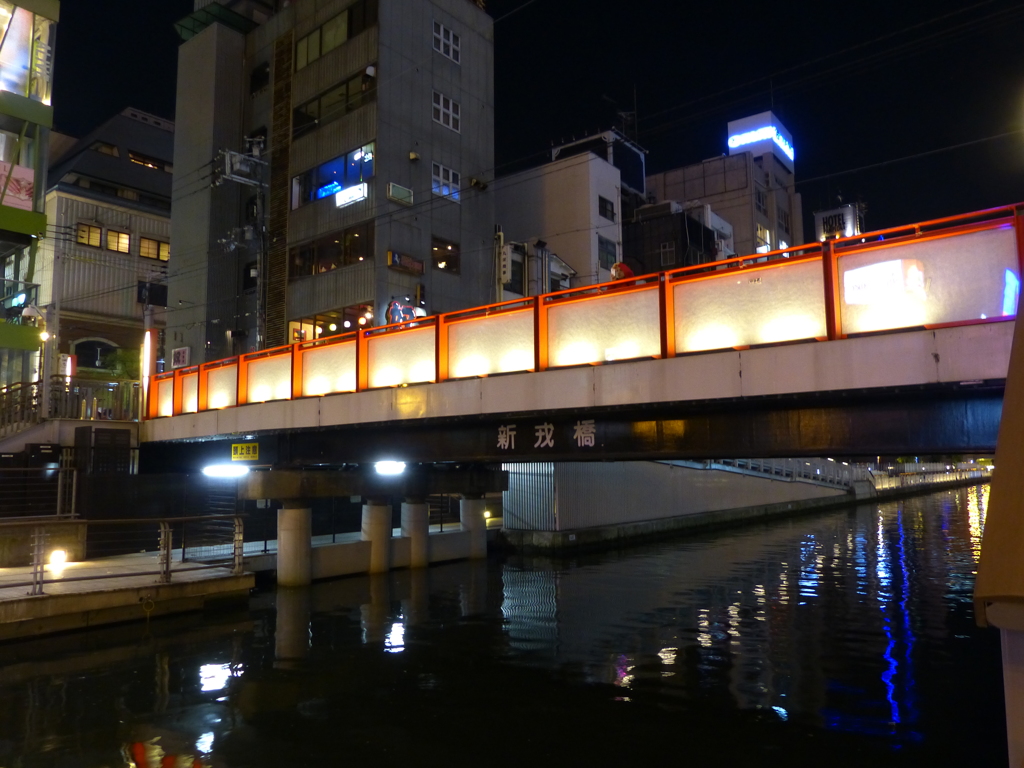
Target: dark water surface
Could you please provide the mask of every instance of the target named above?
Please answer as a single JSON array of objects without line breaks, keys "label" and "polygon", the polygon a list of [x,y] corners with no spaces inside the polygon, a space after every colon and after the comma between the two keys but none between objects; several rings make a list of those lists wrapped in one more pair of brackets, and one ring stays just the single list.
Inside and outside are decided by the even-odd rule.
[{"label": "dark water surface", "polygon": [[900,501],[817,514],[566,561],[514,558],[318,583],[312,590],[258,593],[245,613],[218,612],[111,628],[0,647],[0,766],[237,766],[434,765],[1003,766],[1006,762],[998,634],[974,626],[971,595],[989,487],[980,486]]}]

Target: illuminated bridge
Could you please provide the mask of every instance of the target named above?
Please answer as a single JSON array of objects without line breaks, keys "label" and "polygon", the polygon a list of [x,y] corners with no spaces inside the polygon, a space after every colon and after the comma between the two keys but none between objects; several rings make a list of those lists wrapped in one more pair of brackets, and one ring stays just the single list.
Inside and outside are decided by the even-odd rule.
[{"label": "illuminated bridge", "polygon": [[148,385],[147,419],[141,428],[144,453],[166,465],[225,457],[233,444],[257,442],[259,462],[286,466],[396,459],[411,461],[559,461],[809,455],[991,452],[995,445],[1020,285],[1024,209],[1020,205],[570,290],[303,342],[156,375]]}]

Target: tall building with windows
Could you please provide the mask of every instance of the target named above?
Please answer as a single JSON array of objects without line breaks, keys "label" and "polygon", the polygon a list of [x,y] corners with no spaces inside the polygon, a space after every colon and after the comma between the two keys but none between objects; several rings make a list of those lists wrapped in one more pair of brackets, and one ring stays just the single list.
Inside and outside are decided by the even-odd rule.
[{"label": "tall building with windows", "polygon": [[38,300],[38,250],[48,229],[44,203],[48,137],[52,122],[51,94],[54,42],[60,7],[58,0],[0,0],[0,268],[0,388],[16,383],[37,381],[40,372],[42,319],[39,311],[33,308]]},{"label": "tall building with windows", "polygon": [[657,202],[676,201],[685,208],[707,204],[733,227],[735,253],[741,256],[784,248],[804,243],[801,195],[795,191],[795,153],[791,135],[772,112],[765,112],[728,123],[728,154],[646,177],[648,192]]},{"label": "tall building with windows", "polygon": [[[612,264],[622,259],[622,223],[644,200],[644,151],[616,130],[611,130],[553,148],[551,162],[502,177],[496,181],[496,216],[507,241],[541,241],[571,268],[573,287],[608,281]],[[558,282],[562,269],[552,279]]]},{"label": "tall building with windows", "polygon": [[196,0],[195,12],[177,24],[180,35],[172,231],[175,253],[169,272],[168,354],[176,366],[382,324],[390,301],[416,304],[431,314],[491,301],[494,282],[493,233],[493,56],[492,19],[471,0],[296,0],[281,2]]},{"label": "tall building with windows", "polygon": [[[174,122],[129,107],[77,141],[57,133],[51,134],[51,161],[45,207],[51,234],[40,247],[36,270],[39,287],[38,306],[45,310],[54,364],[62,353],[74,356],[78,372],[104,376],[133,374],[147,321],[158,328],[166,301],[166,276],[170,255],[170,203]],[[128,350],[128,358],[116,361],[116,350]],[[123,367],[131,359],[130,370]]]}]

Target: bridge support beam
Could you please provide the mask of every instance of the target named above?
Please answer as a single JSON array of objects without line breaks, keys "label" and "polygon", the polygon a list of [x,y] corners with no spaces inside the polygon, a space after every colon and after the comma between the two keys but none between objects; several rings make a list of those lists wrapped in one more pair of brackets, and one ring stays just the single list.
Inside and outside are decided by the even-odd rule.
[{"label": "bridge support beam", "polygon": [[378,573],[387,572],[390,568],[391,540],[391,508],[387,499],[379,499],[367,498],[362,510],[361,536],[362,540],[371,542],[370,561],[369,573]]},{"label": "bridge support beam", "polygon": [[474,559],[485,558],[487,553],[485,506],[485,502],[482,494],[464,494],[460,502],[460,520],[463,531],[468,531],[470,535],[469,558]]},{"label": "bridge support beam", "polygon": [[429,564],[428,525],[428,508],[423,498],[419,497],[407,497],[401,507],[401,528],[402,536],[410,539],[410,567],[415,568],[425,567]]},{"label": "bridge support beam", "polygon": [[277,581],[280,586],[291,587],[309,586],[312,579],[311,554],[311,508],[302,505],[302,501],[286,501],[284,506],[278,512],[278,536]]}]

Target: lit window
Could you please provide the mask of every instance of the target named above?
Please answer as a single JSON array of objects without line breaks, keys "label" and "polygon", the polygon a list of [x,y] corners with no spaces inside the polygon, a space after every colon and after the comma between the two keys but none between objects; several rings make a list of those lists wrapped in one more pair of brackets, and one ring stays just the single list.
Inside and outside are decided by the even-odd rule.
[{"label": "lit window", "polygon": [[360,69],[360,72],[293,110],[293,139],[349,113],[375,100],[376,88],[376,78]]},{"label": "lit window", "polygon": [[101,228],[86,224],[79,223],[77,226],[77,235],[76,239],[77,243],[99,248],[101,245]]},{"label": "lit window", "polygon": [[295,209],[313,201],[330,197],[343,190],[348,189],[374,176],[374,143],[371,142],[309,170],[292,178],[291,209]]},{"label": "lit window", "polygon": [[598,248],[599,264],[601,268],[610,270],[613,264],[618,260],[617,247],[616,242],[600,235],[598,235]]},{"label": "lit window", "polygon": [[371,26],[377,23],[378,13],[378,0],[358,0],[344,11],[297,41],[295,49],[295,70],[300,70]]},{"label": "lit window", "polygon": [[761,224],[756,224],[756,247],[755,249],[757,253],[765,253],[771,251],[771,234],[767,227],[766,227]]},{"label": "lit window", "polygon": [[149,238],[144,237],[140,239],[140,256],[147,258],[156,259],[163,261],[169,260],[169,254],[170,248],[168,243]]},{"label": "lit window", "polygon": [[460,132],[460,105],[451,99],[438,92],[434,91],[432,112],[433,120],[456,132]]},{"label": "lit window", "polygon": [[123,253],[130,253],[130,237],[128,233],[119,232],[112,230],[107,230],[106,249]]},{"label": "lit window", "polygon": [[170,174],[173,170],[171,163],[133,151],[129,151],[129,158],[132,163],[156,170],[166,171]]},{"label": "lit window", "polygon": [[460,36],[438,22],[433,22],[433,45],[434,49],[446,57],[457,63],[460,63]]},{"label": "lit window", "polygon": [[599,214],[601,217],[613,222],[615,221],[615,208],[613,202],[603,197],[599,196]]},{"label": "lit window", "polygon": [[432,192],[436,195],[448,198],[455,201],[459,201],[460,197],[460,174],[438,163],[432,163]]},{"label": "lit window", "polygon": [[460,270],[460,248],[458,244],[434,237],[432,240],[432,248],[431,253],[433,265],[436,269],[452,273],[458,274]]}]

